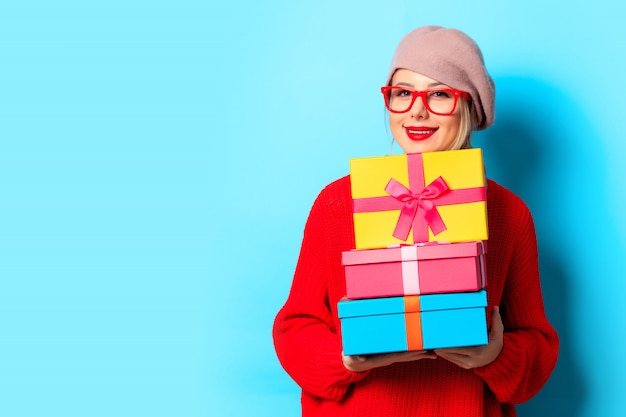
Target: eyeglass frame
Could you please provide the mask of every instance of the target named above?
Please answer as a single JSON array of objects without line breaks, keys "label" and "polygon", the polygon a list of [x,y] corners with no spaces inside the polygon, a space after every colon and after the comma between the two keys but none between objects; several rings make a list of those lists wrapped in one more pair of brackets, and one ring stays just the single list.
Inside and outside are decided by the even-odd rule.
[{"label": "eyeglass frame", "polygon": [[[469,101],[471,100],[471,95],[467,92],[451,88],[431,89],[420,91],[405,87],[406,86],[384,86],[380,89],[385,99],[385,106],[390,112],[398,114],[409,112],[415,103],[418,96],[422,98],[422,102],[425,108],[432,114],[444,116],[452,115],[456,108],[459,97]],[[441,113],[433,111],[427,103],[427,94],[434,92],[445,92],[452,93],[454,97],[454,103],[452,109],[449,113]],[[413,93],[411,104],[403,111],[392,110],[389,105],[387,93],[394,89],[400,89],[409,91]]]}]

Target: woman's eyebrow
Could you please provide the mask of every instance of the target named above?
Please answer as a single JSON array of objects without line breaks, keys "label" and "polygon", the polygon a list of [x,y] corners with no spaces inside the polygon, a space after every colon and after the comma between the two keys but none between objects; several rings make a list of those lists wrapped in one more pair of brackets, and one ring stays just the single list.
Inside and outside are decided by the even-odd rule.
[{"label": "woman's eyebrow", "polygon": [[414,88],[414,85],[406,82],[399,82],[394,85],[399,86],[405,86],[409,87]]},{"label": "woman's eyebrow", "polygon": [[[429,84],[428,84],[427,88],[431,89],[430,88],[446,86],[445,84],[438,82],[433,82]],[[394,85],[396,86],[404,86],[409,87],[414,89],[416,87],[412,84],[407,82],[399,82]]]}]

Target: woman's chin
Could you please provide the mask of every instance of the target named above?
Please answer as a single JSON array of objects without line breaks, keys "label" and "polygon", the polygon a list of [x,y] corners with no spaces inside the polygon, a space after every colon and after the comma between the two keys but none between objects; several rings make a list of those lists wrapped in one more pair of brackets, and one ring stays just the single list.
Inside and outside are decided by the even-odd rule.
[{"label": "woman's chin", "polygon": [[405,144],[401,145],[401,147],[405,153],[417,153],[432,152],[437,150],[435,146],[431,143],[417,142],[412,142]]}]

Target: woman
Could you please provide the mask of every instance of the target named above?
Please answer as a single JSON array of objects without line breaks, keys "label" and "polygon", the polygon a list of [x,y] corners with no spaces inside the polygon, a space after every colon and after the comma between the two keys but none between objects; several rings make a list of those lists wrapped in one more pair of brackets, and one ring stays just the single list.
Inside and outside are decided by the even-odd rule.
[{"label": "woman", "polygon": [[[320,194],[310,212],[289,297],[276,318],[273,332],[277,354],[284,368],[302,389],[302,416],[338,417],[343,416],[430,416],[435,417],[516,416],[514,405],[528,400],[542,388],[551,374],[558,356],[558,337],[545,315],[540,284],[534,224],[528,208],[517,196],[491,180],[487,182],[489,249],[487,256],[487,287],[490,317],[489,343],[484,346],[343,357],[337,303],[347,293],[340,253],[355,248],[349,176],[329,184]],[[389,116],[391,134],[405,153],[427,152],[469,148],[472,130],[485,129],[493,123],[495,90],[492,80],[485,68],[482,53],[472,39],[458,30],[430,26],[416,29],[401,40],[392,60],[387,85],[382,89]]]}]

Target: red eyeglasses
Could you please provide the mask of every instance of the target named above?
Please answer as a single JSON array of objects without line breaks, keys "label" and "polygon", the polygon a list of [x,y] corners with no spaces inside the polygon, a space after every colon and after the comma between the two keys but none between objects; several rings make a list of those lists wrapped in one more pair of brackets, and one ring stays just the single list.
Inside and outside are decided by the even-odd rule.
[{"label": "red eyeglasses", "polygon": [[431,113],[438,115],[451,115],[455,110],[459,97],[469,101],[472,97],[466,92],[454,89],[436,89],[420,91],[415,90],[402,86],[383,86],[381,91],[385,99],[385,105],[390,112],[397,113],[404,113],[410,110],[418,97],[421,97],[425,108]]}]

